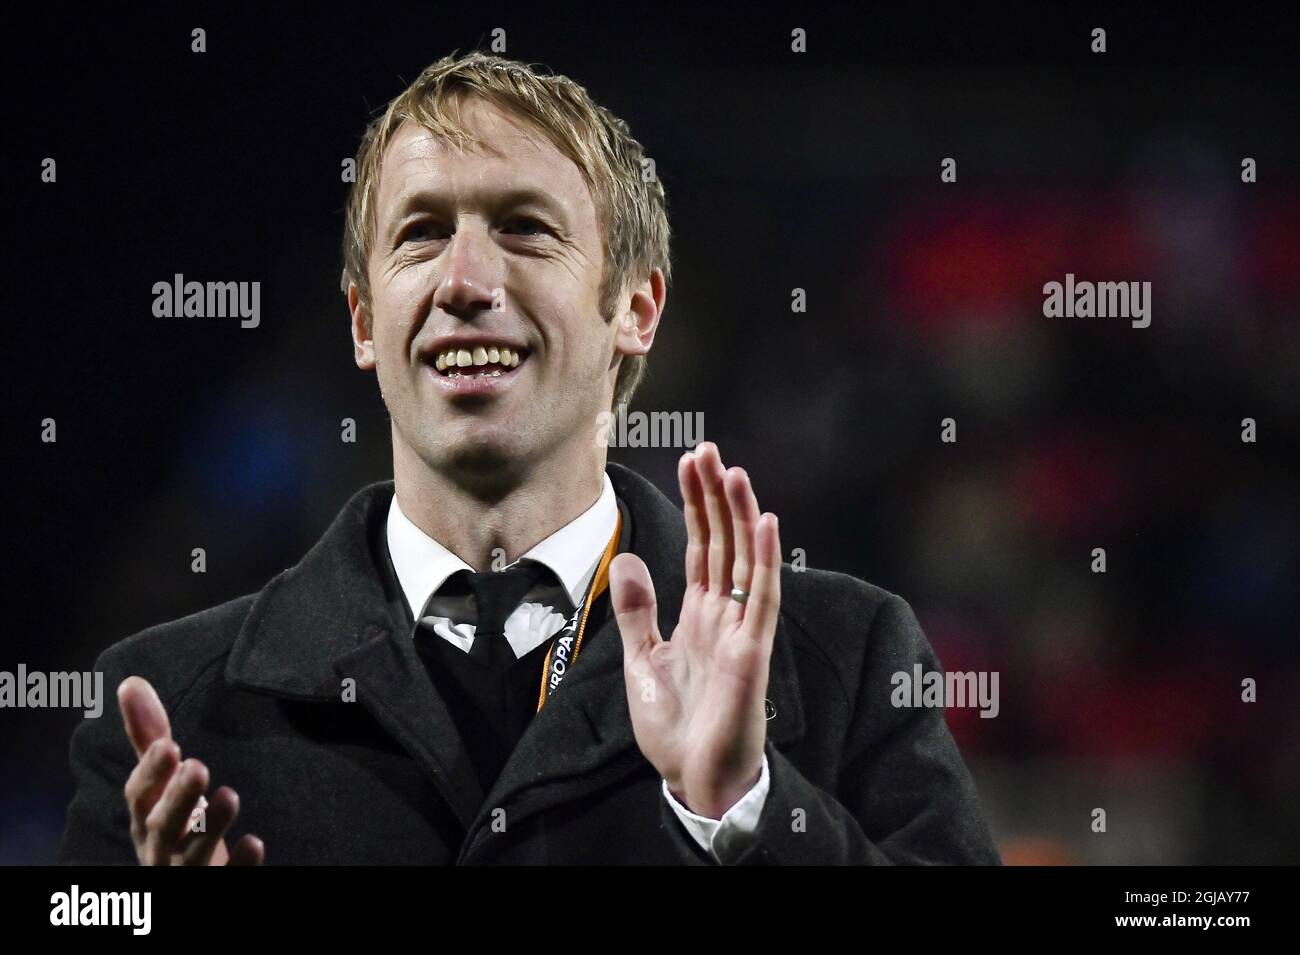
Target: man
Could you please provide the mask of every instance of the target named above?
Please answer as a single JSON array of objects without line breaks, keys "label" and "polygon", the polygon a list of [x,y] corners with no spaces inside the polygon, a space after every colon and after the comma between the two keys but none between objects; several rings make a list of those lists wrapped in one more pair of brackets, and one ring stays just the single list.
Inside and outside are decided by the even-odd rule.
[{"label": "man", "polygon": [[160,864],[350,863],[787,863],[998,862],[969,777],[938,709],[892,708],[890,674],[939,665],[905,601],[849,576],[783,566],[776,516],[760,512],[748,476],[706,442],[678,462],[685,514],[640,475],[607,461],[597,422],[630,399],[657,331],[669,279],[668,227],[661,185],[642,174],[644,153],[625,127],[575,84],[496,57],[474,54],[435,62],[366,130],[348,212],[344,278],[357,366],[375,373],[392,422],[394,480],[361,489],[304,559],[256,593],[138,634],[107,650],[96,665],[119,690],[120,710],[78,727],[70,751],[77,783],[60,860]]}]

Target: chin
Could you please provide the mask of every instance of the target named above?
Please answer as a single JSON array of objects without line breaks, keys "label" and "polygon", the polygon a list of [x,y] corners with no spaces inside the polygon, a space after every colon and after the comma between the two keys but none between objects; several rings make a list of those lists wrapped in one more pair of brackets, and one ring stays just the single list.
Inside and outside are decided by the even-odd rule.
[{"label": "chin", "polygon": [[491,479],[508,480],[523,467],[522,451],[515,437],[504,433],[486,435],[480,434],[462,438],[451,445],[436,442],[432,456],[425,459],[431,461],[436,469],[476,482]]}]

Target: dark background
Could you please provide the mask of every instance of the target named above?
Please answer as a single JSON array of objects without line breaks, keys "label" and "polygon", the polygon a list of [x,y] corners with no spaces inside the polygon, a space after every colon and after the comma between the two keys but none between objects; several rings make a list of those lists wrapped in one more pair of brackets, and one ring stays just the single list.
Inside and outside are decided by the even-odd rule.
[{"label": "dark background", "polygon": [[[507,30],[507,55],[571,76],[632,125],[668,190],[676,279],[635,410],[704,411],[705,435],[751,474],[762,507],[779,513],[786,552],[802,547],[810,564],[858,575],[909,599],[947,669],[999,671],[1001,715],[948,711],[1006,861],[1102,863],[1296,863],[1300,826],[1300,671],[1297,648],[1300,212],[1296,21],[1289,13],[1251,8],[1009,13],[791,5],[574,7],[432,4],[245,11],[84,11],[42,5],[7,42],[5,160],[10,204],[7,281],[5,627],[0,669],[87,670],[102,649],[140,629],[255,590],[302,555],[354,490],[392,475],[386,414],[374,380],[355,368],[338,280],[345,185],[339,175],[369,117],[437,57],[487,47],[494,27]],[[51,862],[72,790],[66,747],[80,711],[0,710],[0,864]],[[237,319],[154,319],[152,285],[179,271],[188,279],[262,282],[261,327],[242,330]],[[1153,282],[1153,323],[1042,317],[1042,285],[1069,272],[1081,279]],[[612,451],[677,500],[675,449]],[[1109,53],[1088,52],[1092,27],[1107,28]],[[958,183],[940,183],[940,159],[958,159]],[[807,29],[809,53],[790,53],[791,28]],[[958,420],[957,444],[939,442],[943,417]],[[1107,808],[1108,832],[1090,832],[1092,807]],[[192,27],[207,29],[207,53],[190,53]],[[1108,573],[1091,573],[1091,549],[1106,547]],[[190,573],[191,550],[207,549],[207,574]],[[793,287],[807,289],[808,313],[791,314]],[[44,157],[57,159],[57,184],[39,182]],[[358,442],[340,442],[342,418],[357,419]],[[1258,183],[1241,183],[1240,161],[1257,160]],[[58,443],[40,442],[44,417],[57,419]],[[1258,681],[1259,703],[1240,701],[1245,677]],[[1245,416],[1258,421],[1258,443],[1241,442]]]}]

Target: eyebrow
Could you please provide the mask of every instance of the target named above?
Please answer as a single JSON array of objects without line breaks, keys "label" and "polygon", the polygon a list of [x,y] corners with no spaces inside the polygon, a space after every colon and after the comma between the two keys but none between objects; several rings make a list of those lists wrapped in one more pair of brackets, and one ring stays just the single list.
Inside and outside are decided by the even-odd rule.
[{"label": "eyebrow", "polygon": [[[550,214],[561,224],[567,226],[569,221],[564,206],[550,194],[532,187],[514,187],[501,192],[473,193],[473,202],[499,214],[502,210],[531,206]],[[396,225],[417,211],[440,211],[450,206],[450,197],[442,190],[422,188],[404,193],[398,198],[394,213],[386,221],[386,225]]]}]

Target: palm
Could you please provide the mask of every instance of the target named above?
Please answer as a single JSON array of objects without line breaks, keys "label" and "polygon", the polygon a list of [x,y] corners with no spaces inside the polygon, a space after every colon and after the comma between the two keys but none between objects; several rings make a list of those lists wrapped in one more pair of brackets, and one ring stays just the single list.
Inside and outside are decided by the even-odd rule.
[{"label": "palm", "polygon": [[[705,444],[697,455],[684,456],[680,472],[687,522],[686,585],[680,617],[669,642],[661,639],[657,629],[653,583],[642,560],[630,554],[618,555],[611,570],[612,597],[624,643],[629,709],[639,747],[679,797],[686,795],[689,807],[710,815],[734,802],[758,778],[765,736],[764,697],[779,598],[780,550],[775,518],[761,517],[746,475],[739,468],[724,472],[714,446]],[[732,586],[751,592],[745,605],[731,597]]]}]

